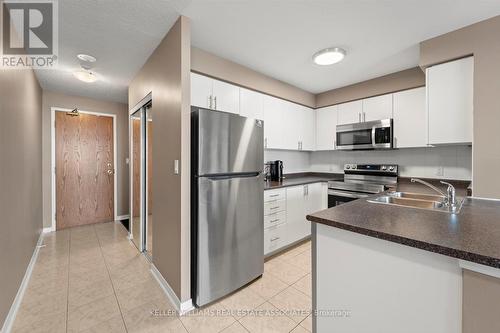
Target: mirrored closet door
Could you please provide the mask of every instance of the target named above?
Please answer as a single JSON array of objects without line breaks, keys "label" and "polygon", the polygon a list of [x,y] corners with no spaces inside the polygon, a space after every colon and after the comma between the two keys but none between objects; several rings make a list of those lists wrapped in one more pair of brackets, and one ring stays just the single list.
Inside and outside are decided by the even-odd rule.
[{"label": "mirrored closet door", "polygon": [[153,130],[152,105],[149,101],[147,104],[140,108],[130,116],[131,171],[131,198],[130,202],[131,210],[131,233],[132,241],[141,252],[145,252],[147,256],[152,257],[152,239],[153,227],[152,204],[153,200],[152,191],[152,132]]}]

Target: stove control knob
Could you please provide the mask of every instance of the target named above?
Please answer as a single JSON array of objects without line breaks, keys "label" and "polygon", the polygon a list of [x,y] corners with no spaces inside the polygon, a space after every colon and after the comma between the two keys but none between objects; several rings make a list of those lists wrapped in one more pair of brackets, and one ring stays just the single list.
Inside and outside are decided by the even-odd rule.
[{"label": "stove control knob", "polygon": [[350,169],[350,165],[347,164],[345,167],[345,169]]},{"label": "stove control knob", "polygon": [[383,166],[381,167],[382,171],[386,171],[387,169],[387,167],[385,166]]},{"label": "stove control knob", "polygon": [[395,167],[394,166],[390,166],[389,169],[390,171],[394,171]]},{"label": "stove control knob", "polygon": [[356,165],[352,165],[352,169],[357,169],[357,166]]}]

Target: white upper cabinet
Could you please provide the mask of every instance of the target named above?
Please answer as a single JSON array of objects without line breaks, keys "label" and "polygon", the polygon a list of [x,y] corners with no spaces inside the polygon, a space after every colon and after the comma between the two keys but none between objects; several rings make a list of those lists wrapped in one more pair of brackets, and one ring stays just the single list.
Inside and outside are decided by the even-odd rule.
[{"label": "white upper cabinet", "polygon": [[240,87],[220,81],[201,75],[195,73],[191,73],[191,105],[222,111],[239,114],[240,98],[239,94]]},{"label": "white upper cabinet", "polygon": [[213,86],[212,79],[208,77],[194,73],[191,73],[191,105],[200,107],[205,108],[212,108],[212,103],[211,98],[212,100]]},{"label": "white upper cabinet", "polygon": [[395,148],[427,147],[427,132],[426,109],[426,102],[425,87],[423,87],[395,93],[393,95],[394,139],[394,144]]},{"label": "white upper cabinet", "polygon": [[341,104],[338,105],[338,124],[345,124],[361,122],[361,120],[363,109],[362,101],[360,100],[350,102]]},{"label": "white upper cabinet", "polygon": [[427,105],[428,127],[428,143],[432,145],[470,143],[472,142],[473,105],[473,72],[474,60],[472,56],[454,61],[426,68]]},{"label": "white upper cabinet", "polygon": [[338,106],[334,105],[329,107],[321,108],[316,110],[316,150],[334,150],[335,148],[336,133],[337,117],[337,112]]},{"label": "white upper cabinet", "polygon": [[314,110],[291,102],[265,95],[263,97],[265,143],[265,147],[269,149],[304,150],[314,150],[315,146],[315,138],[314,134],[315,120]]},{"label": "white upper cabinet", "polygon": [[297,120],[299,139],[299,150],[311,151],[315,150],[316,143],[315,134],[315,111],[310,108],[303,106],[298,106],[299,118],[298,116]]},{"label": "white upper cabinet", "polygon": [[362,121],[372,121],[377,120],[388,119],[393,117],[393,98],[392,94],[383,95],[369,98],[362,100],[362,106],[363,112],[362,117]]},{"label": "white upper cabinet", "polygon": [[279,99],[270,96],[264,95],[263,98],[264,122],[264,142],[265,148],[272,149],[285,149],[285,130],[283,126],[283,119],[285,115],[285,111],[283,105]]},{"label": "white upper cabinet", "polygon": [[216,80],[213,80],[213,109],[232,113],[239,114],[240,87],[220,81]]},{"label": "white upper cabinet", "polygon": [[263,94],[244,88],[240,88],[240,115],[247,117],[254,118],[262,120],[264,119],[263,98]]}]

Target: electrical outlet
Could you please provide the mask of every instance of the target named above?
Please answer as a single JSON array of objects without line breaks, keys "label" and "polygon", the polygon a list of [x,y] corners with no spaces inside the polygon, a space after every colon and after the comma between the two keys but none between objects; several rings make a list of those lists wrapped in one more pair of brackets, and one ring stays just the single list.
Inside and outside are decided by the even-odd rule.
[{"label": "electrical outlet", "polygon": [[440,166],[437,168],[436,175],[436,176],[441,177],[445,176],[444,175],[444,167]]}]

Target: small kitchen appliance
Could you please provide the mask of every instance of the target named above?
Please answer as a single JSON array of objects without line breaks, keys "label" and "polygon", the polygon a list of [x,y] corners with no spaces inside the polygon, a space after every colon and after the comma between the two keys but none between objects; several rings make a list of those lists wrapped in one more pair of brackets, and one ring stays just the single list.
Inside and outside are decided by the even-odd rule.
[{"label": "small kitchen appliance", "polygon": [[270,180],[272,181],[276,181],[280,182],[284,179],[283,172],[283,161],[279,160],[274,161],[270,162],[269,171],[270,169]]}]

